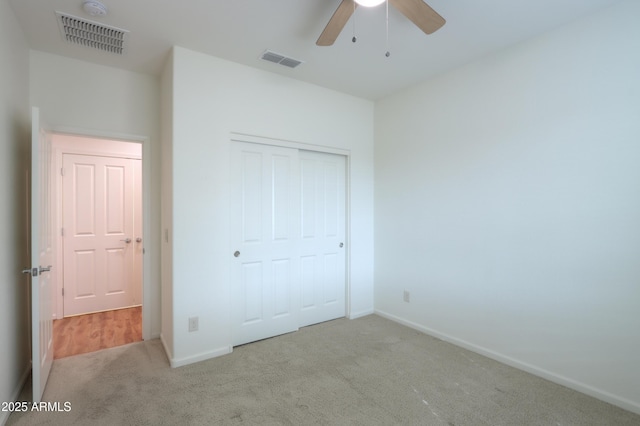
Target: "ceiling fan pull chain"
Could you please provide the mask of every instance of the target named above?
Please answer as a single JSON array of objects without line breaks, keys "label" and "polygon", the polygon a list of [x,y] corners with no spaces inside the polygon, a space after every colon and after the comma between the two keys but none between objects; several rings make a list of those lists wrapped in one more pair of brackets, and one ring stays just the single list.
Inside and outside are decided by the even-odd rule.
[{"label": "ceiling fan pull chain", "polygon": [[386,3],[386,51],[385,55],[387,58],[390,57],[389,44],[389,1],[387,0]]}]

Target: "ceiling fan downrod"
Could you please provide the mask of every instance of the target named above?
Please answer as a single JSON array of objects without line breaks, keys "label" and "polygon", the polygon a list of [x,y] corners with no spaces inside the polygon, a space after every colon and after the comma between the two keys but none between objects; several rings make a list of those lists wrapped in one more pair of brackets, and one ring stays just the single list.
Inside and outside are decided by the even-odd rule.
[{"label": "ceiling fan downrod", "polygon": [[389,2],[390,1],[386,0],[386,51],[385,55],[388,59],[390,57],[389,44]]},{"label": "ceiling fan downrod", "polygon": [[356,30],[356,19],[355,14],[356,6],[356,2],[353,2],[353,20],[352,18],[353,30],[352,28],[353,33],[352,42],[355,43],[356,43],[357,39],[356,34],[355,36]]}]

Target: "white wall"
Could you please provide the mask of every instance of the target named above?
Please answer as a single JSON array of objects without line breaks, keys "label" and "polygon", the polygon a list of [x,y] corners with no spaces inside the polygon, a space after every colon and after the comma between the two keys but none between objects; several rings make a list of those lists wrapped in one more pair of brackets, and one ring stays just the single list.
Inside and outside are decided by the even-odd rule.
[{"label": "white wall", "polygon": [[[351,150],[350,178],[351,190],[350,212],[351,230],[351,290],[350,311],[353,316],[373,311],[373,292],[373,103],[277,75],[243,66],[180,48],[174,48],[173,69],[173,228],[168,232],[172,238],[173,270],[173,366],[229,352],[231,346],[229,300],[229,260],[231,255],[229,233],[229,143],[231,132],[235,132]],[[199,316],[200,331],[187,333],[188,319],[192,316]]]},{"label": "white wall", "polygon": [[162,127],[161,172],[161,307],[161,338],[169,358],[173,360],[173,267],[172,244],[173,238],[169,238],[169,232],[173,230],[172,222],[173,194],[172,152],[173,148],[173,54],[169,54],[165,64],[161,80],[161,122]]},{"label": "white wall", "polygon": [[150,158],[150,187],[144,189],[144,196],[150,199],[150,219],[151,241],[145,242],[146,258],[150,265],[151,295],[145,295],[145,310],[149,309],[151,314],[150,335],[155,338],[160,335],[160,132],[160,80],[156,77],[98,65],[37,51],[31,51],[30,81],[31,105],[40,107],[41,117],[54,129],[67,129],[85,131],[93,135],[124,136],[139,136],[148,138],[150,147]]},{"label": "white wall", "polygon": [[[640,123],[640,2],[627,1],[520,45],[441,76],[376,103],[375,190],[375,307],[379,313],[640,413]],[[411,291],[411,303],[402,302],[404,289]]]},{"label": "white wall", "polygon": [[[29,67],[29,53],[27,44],[18,25],[17,20],[8,2],[2,1],[0,6],[0,227],[0,340],[2,347],[0,351],[0,401],[11,401],[16,399],[30,368],[30,356],[28,304],[29,279],[20,273],[21,269],[29,263],[27,248],[27,175],[29,164],[30,111],[28,107],[29,85],[28,77]],[[4,424],[9,412],[0,412],[0,424]]]}]

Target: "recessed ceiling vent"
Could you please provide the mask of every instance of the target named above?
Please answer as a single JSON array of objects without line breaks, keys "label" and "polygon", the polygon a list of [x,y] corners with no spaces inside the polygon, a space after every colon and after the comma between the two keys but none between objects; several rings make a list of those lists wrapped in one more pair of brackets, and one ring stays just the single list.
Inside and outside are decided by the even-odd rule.
[{"label": "recessed ceiling vent", "polygon": [[291,68],[295,68],[304,62],[299,60],[298,60],[273,52],[269,50],[265,50],[262,55],[261,59],[271,62],[279,64]]},{"label": "recessed ceiling vent", "polygon": [[115,54],[121,55],[125,53],[127,30],[120,29],[59,12],[56,12],[58,23],[63,37],[67,42],[84,46]]}]

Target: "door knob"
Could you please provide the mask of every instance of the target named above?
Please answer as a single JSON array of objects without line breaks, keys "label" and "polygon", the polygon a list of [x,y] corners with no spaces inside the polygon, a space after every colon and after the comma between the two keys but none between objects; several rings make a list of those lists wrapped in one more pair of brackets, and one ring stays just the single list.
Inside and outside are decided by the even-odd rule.
[{"label": "door knob", "polygon": [[344,243],[342,242],[340,242],[339,246],[341,249],[344,245]]},{"label": "door knob", "polygon": [[141,237],[137,237],[136,240],[137,244],[138,243],[142,242],[142,238]]},{"label": "door knob", "polygon": [[128,244],[131,243],[132,239],[131,241],[131,238],[127,238],[125,239],[119,240],[122,241]]},{"label": "door knob", "polygon": [[47,272],[51,271],[52,265],[48,265],[48,267],[44,267],[40,266],[39,269],[39,273],[41,274],[43,272]]},{"label": "door knob", "polygon": [[235,251],[233,255],[235,256],[233,257],[237,257],[235,258],[239,257],[240,253],[239,251]]}]

